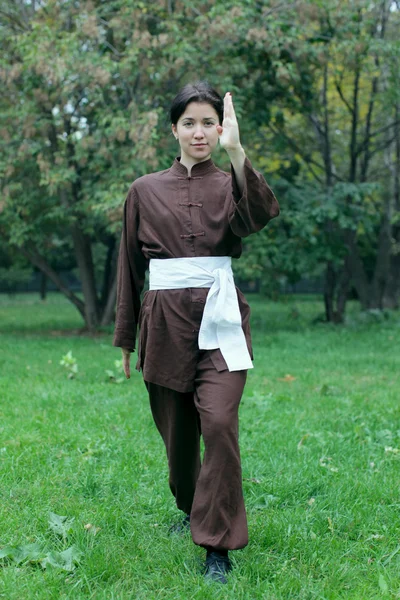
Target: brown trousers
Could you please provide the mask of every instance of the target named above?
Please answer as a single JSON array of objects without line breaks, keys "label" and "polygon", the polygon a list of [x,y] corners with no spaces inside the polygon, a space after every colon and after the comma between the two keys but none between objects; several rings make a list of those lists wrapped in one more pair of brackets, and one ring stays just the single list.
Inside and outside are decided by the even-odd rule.
[{"label": "brown trousers", "polygon": [[[183,393],[145,381],[149,396],[153,418],[166,446],[169,468],[169,483],[178,508],[190,515],[191,534],[195,544],[205,547],[211,547],[217,550],[232,550],[242,548],[248,544],[247,523],[242,490],[242,479],[238,435],[238,410],[248,371],[230,372],[226,370],[220,372],[215,369],[207,351],[201,351],[197,368],[194,392]],[[200,435],[203,436],[205,450],[202,465],[200,457]]]}]

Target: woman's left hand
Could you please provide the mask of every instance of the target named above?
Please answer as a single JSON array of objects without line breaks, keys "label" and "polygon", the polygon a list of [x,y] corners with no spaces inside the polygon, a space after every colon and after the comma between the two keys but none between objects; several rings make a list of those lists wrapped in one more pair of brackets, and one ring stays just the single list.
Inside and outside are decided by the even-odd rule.
[{"label": "woman's left hand", "polygon": [[219,134],[219,140],[222,147],[227,151],[240,149],[241,147],[238,124],[233,104],[231,93],[227,92],[224,98],[224,114],[222,126],[218,124],[216,127]]}]

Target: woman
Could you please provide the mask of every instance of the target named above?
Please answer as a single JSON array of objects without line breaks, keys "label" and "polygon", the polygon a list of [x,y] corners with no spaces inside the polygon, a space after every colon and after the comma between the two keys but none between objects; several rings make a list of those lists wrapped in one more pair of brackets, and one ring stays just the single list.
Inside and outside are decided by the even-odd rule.
[{"label": "woman", "polygon": [[[249,322],[249,307],[243,295],[234,285],[230,258],[239,258],[242,251],[241,238],[258,231],[280,212],[278,203],[261,174],[254,170],[240,143],[239,130],[230,92],[223,99],[205,81],[185,86],[174,99],[170,111],[172,131],[180,147],[180,155],[167,170],[143,176],[132,183],[124,207],[124,220],[119,259],[117,312],[114,345],[122,348],[125,376],[130,378],[130,353],[134,351],[137,325],[140,329],[136,369],[142,371],[155,423],[165,443],[169,466],[169,483],[177,505],[186,515],[175,530],[183,530],[190,527],[193,541],[207,550],[205,573],[207,578],[224,583],[231,566],[228,551],[242,548],[248,544],[247,524],[243,497],[238,435],[238,410],[252,356]],[[218,143],[227,151],[231,164],[231,173],[225,173],[214,165],[210,156]],[[140,300],[148,265],[150,269],[150,288]],[[200,458],[200,435],[203,436],[205,451],[202,464]]]}]

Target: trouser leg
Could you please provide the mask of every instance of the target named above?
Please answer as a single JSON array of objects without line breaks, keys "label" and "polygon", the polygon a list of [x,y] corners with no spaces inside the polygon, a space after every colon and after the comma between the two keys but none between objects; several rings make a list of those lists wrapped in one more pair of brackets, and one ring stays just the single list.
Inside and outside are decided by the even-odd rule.
[{"label": "trouser leg", "polygon": [[229,372],[228,370],[217,372],[206,352],[198,364],[194,397],[195,405],[199,413],[205,449],[203,461],[197,483],[191,514],[191,529],[193,540],[196,544],[218,550],[232,550],[242,548],[248,544],[248,533],[242,486],[242,478],[238,434],[238,411],[248,371]]},{"label": "trouser leg", "polygon": [[191,511],[196,484],[200,469],[200,430],[199,417],[193,399],[193,393],[181,393],[174,390],[145,381],[149,396],[151,409],[155,423],[163,439],[166,449],[169,467],[169,480],[170,488],[176,500],[177,507],[188,515]]}]

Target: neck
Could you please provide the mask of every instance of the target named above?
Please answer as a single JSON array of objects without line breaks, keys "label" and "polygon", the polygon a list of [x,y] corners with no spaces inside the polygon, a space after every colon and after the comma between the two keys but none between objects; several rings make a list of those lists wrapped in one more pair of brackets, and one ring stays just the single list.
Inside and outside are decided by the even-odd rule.
[{"label": "neck", "polygon": [[205,158],[201,160],[196,160],[182,152],[181,158],[180,159],[180,163],[187,168],[188,174],[188,176],[190,176],[192,168],[195,164],[198,164],[206,161],[210,159],[211,158],[211,154],[210,154]]}]

